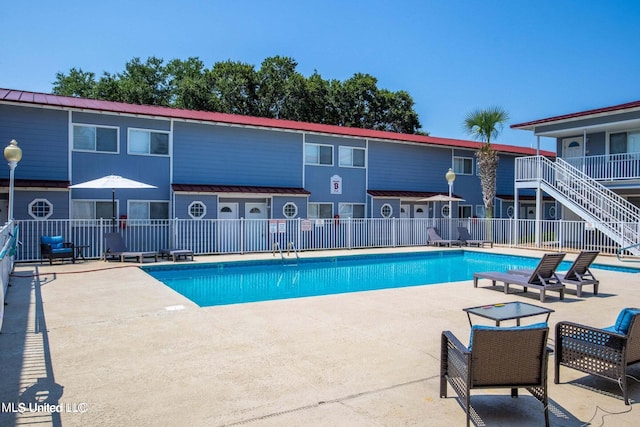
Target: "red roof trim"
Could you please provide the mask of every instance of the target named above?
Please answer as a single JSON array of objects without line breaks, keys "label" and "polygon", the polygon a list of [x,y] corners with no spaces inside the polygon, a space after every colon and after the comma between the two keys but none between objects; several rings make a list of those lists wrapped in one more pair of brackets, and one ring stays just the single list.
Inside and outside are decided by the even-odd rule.
[{"label": "red roof trim", "polygon": [[[425,198],[440,194],[445,195],[449,195],[442,192],[429,192],[417,191],[395,190],[368,190],[367,193],[374,197],[384,197],[407,198]],[[460,196],[452,195],[456,197]]]},{"label": "red roof trim", "polygon": [[[322,133],[346,136],[447,146],[477,150],[484,144],[480,142],[463,140],[365,129],[321,124],[220,113],[155,106],[131,104],[116,102],[29,92],[0,88],[0,101],[6,101],[62,107],[138,115],[145,115],[178,119],[214,122],[243,126],[250,126]],[[526,155],[536,155],[535,150],[531,148],[498,144],[491,144],[495,150],[506,153]],[[555,153],[544,151],[542,155],[555,157]]]},{"label": "red roof trim", "polygon": [[[28,188],[51,188],[68,189],[70,182],[68,181],[39,180],[38,180],[16,179],[14,183],[15,187]],[[10,179],[0,179],[0,187],[9,187],[10,183]]]},{"label": "red roof trim", "polygon": [[515,129],[529,127],[536,125],[577,118],[593,115],[606,113],[630,109],[640,108],[640,100],[632,102],[606,107],[562,115],[552,117],[518,124],[511,125],[510,127]]},{"label": "red roof trim", "polygon": [[177,192],[195,192],[218,193],[243,193],[266,194],[278,194],[301,195],[310,195],[311,193],[303,188],[283,187],[271,187],[249,186],[217,185],[207,184],[172,184],[172,189]]}]

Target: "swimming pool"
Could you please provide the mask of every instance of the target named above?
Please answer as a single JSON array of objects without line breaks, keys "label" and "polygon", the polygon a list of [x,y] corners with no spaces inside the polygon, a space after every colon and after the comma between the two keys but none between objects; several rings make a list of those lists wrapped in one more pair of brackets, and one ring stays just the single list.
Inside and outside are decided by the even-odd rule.
[{"label": "swimming pool", "polygon": [[[302,258],[298,260],[243,261],[186,265],[142,266],[143,270],[166,285],[202,307],[353,292],[471,280],[474,272],[487,271],[505,271],[509,269],[533,268],[539,263],[539,258],[524,257],[458,250],[448,250],[400,254],[378,255],[356,255],[337,257]],[[594,264],[593,268],[611,269],[621,271],[636,272],[640,270]],[[564,260],[559,269],[568,269],[571,263]]]}]

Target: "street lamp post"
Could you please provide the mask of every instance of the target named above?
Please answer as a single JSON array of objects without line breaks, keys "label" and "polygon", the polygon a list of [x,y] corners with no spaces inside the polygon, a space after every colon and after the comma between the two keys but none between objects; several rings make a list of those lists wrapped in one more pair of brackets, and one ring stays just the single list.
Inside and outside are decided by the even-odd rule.
[{"label": "street lamp post", "polygon": [[10,223],[13,219],[14,198],[14,171],[18,163],[22,157],[22,150],[18,146],[18,142],[14,139],[9,142],[9,143],[4,149],[4,156],[8,163],[10,171],[9,197],[8,220]]},{"label": "street lamp post", "polygon": [[453,184],[456,178],[456,175],[452,168],[449,168],[445,175],[445,178],[448,183],[449,189],[449,239],[452,239],[452,194]]}]

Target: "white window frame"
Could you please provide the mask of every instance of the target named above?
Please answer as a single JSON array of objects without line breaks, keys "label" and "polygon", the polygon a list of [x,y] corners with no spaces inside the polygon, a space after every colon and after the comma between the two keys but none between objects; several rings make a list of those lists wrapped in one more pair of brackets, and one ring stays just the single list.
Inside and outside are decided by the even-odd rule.
[{"label": "white window frame", "polygon": [[[119,127],[115,126],[111,126],[97,125],[77,123],[72,123],[71,141],[72,151],[82,152],[86,152],[106,154],[119,154],[120,150],[120,136]],[[103,151],[97,149],[97,129],[114,129],[116,132],[116,151]],[[75,130],[80,127],[87,128],[91,128],[95,129],[96,134],[94,138],[93,145],[93,149],[79,148],[75,148]]]},{"label": "white window frame", "polygon": [[[36,198],[29,203],[28,208],[28,214],[33,218],[37,220],[46,220],[50,218],[53,214],[54,208],[53,204],[46,198]],[[41,203],[47,204],[49,208],[49,213],[45,216],[38,216],[33,213],[33,207],[37,204]]]},{"label": "white window frame", "polygon": [[[113,203],[115,203],[115,211],[118,212],[118,206],[119,202],[116,198],[115,202],[110,199],[74,199],[72,202],[72,219],[76,220],[89,221],[100,219],[104,219],[111,220],[113,215]],[[94,217],[88,218],[81,218],[77,217],[78,210],[76,206],[77,203],[89,203],[93,204],[92,211]],[[105,218],[101,218],[97,217],[97,213],[96,204],[101,203],[109,206],[110,214]]]},{"label": "white window frame", "polygon": [[[283,205],[282,210],[283,216],[288,219],[294,218],[297,216],[298,212],[298,208],[296,203],[292,202],[287,202]],[[292,206],[293,208],[293,214],[287,214],[287,207],[291,207]]]},{"label": "white window frame", "polygon": [[483,205],[476,205],[475,209],[475,213],[476,217],[481,218],[485,218],[486,216],[485,206]]},{"label": "white window frame", "polygon": [[[191,202],[188,207],[188,215],[193,219],[202,219],[206,216],[207,210],[207,206],[204,202],[197,200]],[[198,205],[202,207],[202,211],[201,215],[197,216],[192,213],[192,208],[196,206],[197,205]]]},{"label": "white window frame", "polygon": [[[338,206],[338,213],[340,216],[340,218],[365,218],[366,216],[366,205],[362,203],[339,203]],[[361,217],[357,217],[353,216],[353,208],[356,206],[362,206],[363,212],[363,216]],[[351,212],[350,216],[349,213],[343,213],[349,208],[350,208],[350,214]]]},{"label": "white window frame", "polygon": [[[632,154],[636,154],[640,153],[640,146],[637,151],[629,151],[629,135],[631,134],[640,135],[640,129],[635,129],[631,130],[618,132],[607,132],[607,154],[611,155]],[[625,144],[626,144],[624,153],[611,153],[611,135],[616,135],[619,134],[626,134],[626,139]]]},{"label": "white window frame", "polygon": [[[333,218],[333,203],[329,202],[311,202],[307,204],[308,219],[329,219]],[[323,206],[327,206],[327,205],[331,207],[331,211],[330,216],[325,217],[319,216],[321,210],[320,207]],[[317,207],[317,212],[312,212],[315,207]]]},{"label": "white window frame", "polygon": [[[457,156],[453,156],[453,168],[452,168],[456,175],[473,175],[474,173],[474,166],[475,162],[473,157]],[[463,170],[459,170],[458,166],[458,162],[459,162],[462,161],[463,163],[463,168],[465,167],[464,166],[467,162],[467,160],[470,164],[471,171],[468,173]]]},{"label": "white window frame", "polygon": [[[166,131],[153,130],[140,128],[128,128],[127,137],[127,154],[131,155],[150,156],[164,157],[168,157],[170,153],[170,132]],[[151,153],[151,134],[162,134],[167,135],[167,154],[159,153]],[[148,137],[146,143],[146,152],[132,151],[131,148],[132,132],[142,133],[146,133]]]},{"label": "white window frame", "polygon": [[[386,203],[382,205],[380,209],[380,213],[383,218],[391,218],[393,214],[393,208],[390,203]],[[388,213],[386,216],[385,213],[385,208],[388,208]]]},{"label": "white window frame", "polygon": [[444,218],[450,218],[449,205],[447,204],[443,204],[441,208],[441,216]]},{"label": "white window frame", "polygon": [[[469,204],[458,204],[458,217],[461,218],[468,218],[472,216],[473,214],[473,205]],[[463,215],[465,214],[461,214],[462,212],[465,208],[468,208],[470,215],[468,216]]]},{"label": "white window frame", "polygon": [[[148,221],[157,220],[165,220],[169,219],[170,213],[170,205],[169,201],[163,200],[127,200],[127,218],[130,220],[139,220],[138,225]],[[151,203],[166,204],[167,206],[167,218],[150,218],[151,207],[150,209]],[[135,204],[147,204],[147,218],[141,218],[130,215],[136,210],[131,206]]]},{"label": "white window frame", "polygon": [[[339,160],[339,167],[362,168],[366,168],[366,149],[361,147],[343,146],[339,146],[339,152],[338,156]],[[354,151],[363,151],[363,165],[354,165]],[[351,161],[349,162],[343,162],[343,153],[348,153],[348,159],[346,159]]]},{"label": "white window frame", "polygon": [[[305,165],[320,166],[334,166],[334,146],[332,145],[311,143],[305,143],[304,151],[303,156],[304,154],[304,159]],[[321,147],[327,147],[331,149],[331,164],[320,163],[321,158],[320,151]],[[308,156],[307,150],[311,148],[317,149],[317,157],[316,161],[308,161]]]}]

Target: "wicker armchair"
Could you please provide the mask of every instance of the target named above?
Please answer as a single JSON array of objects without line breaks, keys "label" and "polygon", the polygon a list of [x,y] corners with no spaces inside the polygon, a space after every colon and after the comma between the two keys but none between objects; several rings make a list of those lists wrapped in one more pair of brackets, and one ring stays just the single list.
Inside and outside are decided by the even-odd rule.
[{"label": "wicker armchair", "polygon": [[565,321],[557,323],[556,328],[555,383],[559,383],[559,369],[561,365],[618,383],[620,386],[625,404],[629,405],[627,377],[627,367],[640,362],[640,309],[626,308],[621,311],[615,325],[610,327],[601,329]]},{"label": "wicker armchair", "polygon": [[443,331],[441,338],[441,357],[440,398],[447,398],[447,381],[456,393],[466,413],[467,427],[471,421],[471,389],[510,388],[512,397],[518,397],[518,388],[525,388],[543,404],[545,425],[549,427],[547,384],[548,350],[546,346],[549,328],[544,323],[522,327],[504,328],[484,326],[474,326],[472,330],[471,347],[467,348],[450,331]]}]

